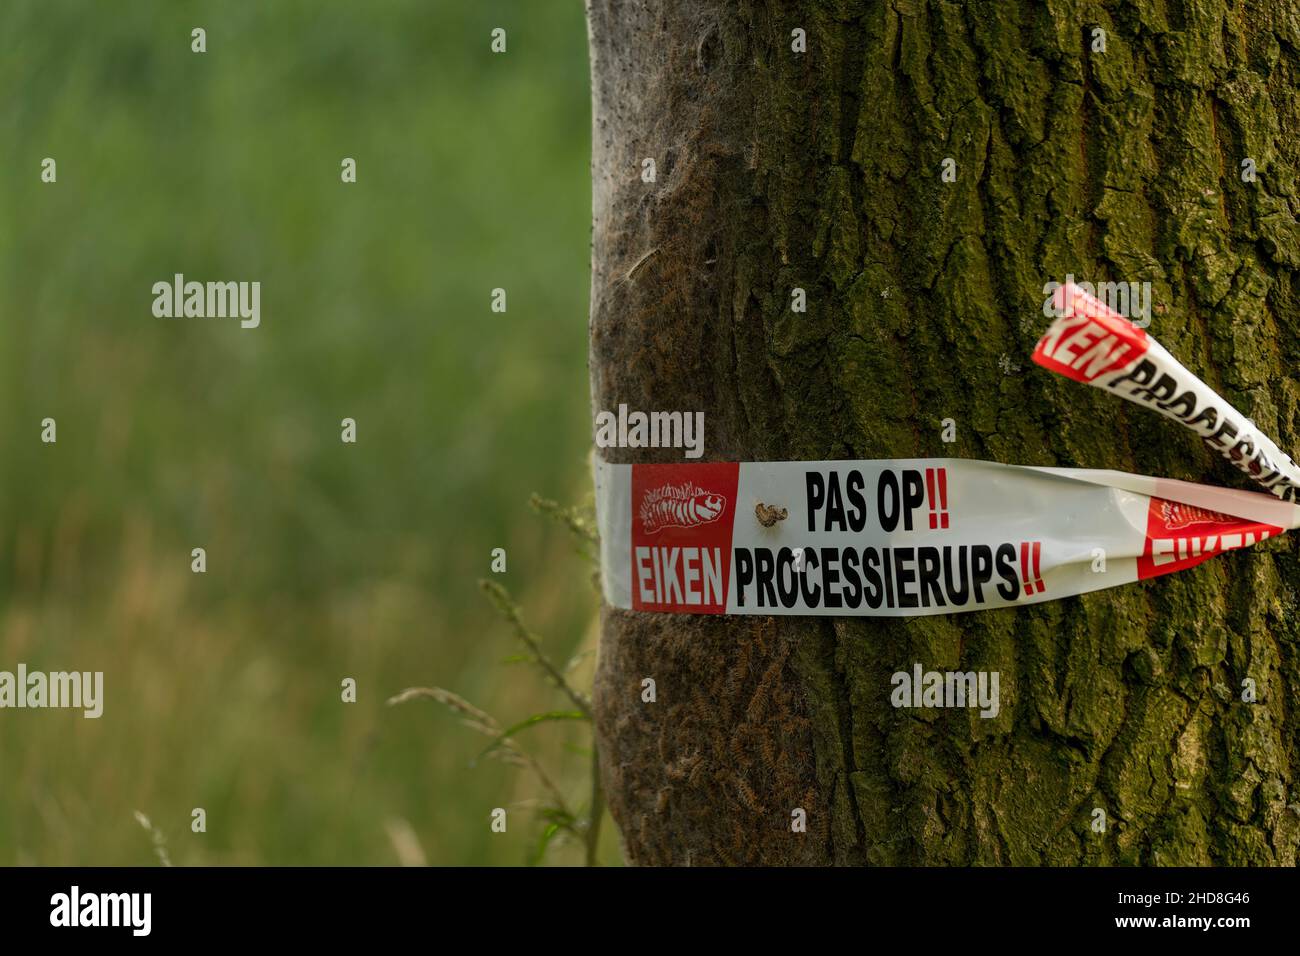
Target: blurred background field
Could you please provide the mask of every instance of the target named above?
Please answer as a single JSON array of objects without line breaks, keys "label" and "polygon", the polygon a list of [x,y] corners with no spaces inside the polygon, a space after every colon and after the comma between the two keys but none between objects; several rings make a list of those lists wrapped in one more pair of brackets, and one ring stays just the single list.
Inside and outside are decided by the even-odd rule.
[{"label": "blurred background field", "polygon": [[[557,661],[576,660],[574,683],[589,687],[596,602],[587,567],[564,530],[528,509],[530,492],[574,503],[588,496],[589,414],[585,356],[590,213],[587,39],[580,0],[280,0],[235,2],[4,0],[0,23],[0,669],[105,671],[105,716],[91,721],[72,711],[0,710],[0,864],[153,864],[155,853],[132,811],[149,815],[177,864],[398,864],[400,851],[433,864],[523,864],[542,830],[527,805],[541,790],[522,770],[476,758],[486,743],[431,700],[386,707],[385,699],[410,685],[447,686],[507,724],[566,702],[515,657],[519,648],[476,584],[489,576],[510,588]],[[244,331],[235,320],[153,318],[151,285],[180,272],[190,279],[262,282],[262,327]],[[578,807],[587,800],[589,732],[577,722],[543,725],[521,734]],[[546,863],[580,863],[583,852],[573,843],[553,850]],[[606,819],[601,861],[618,862],[617,836]],[[509,808],[507,833],[489,832],[492,808]],[[490,552],[507,548],[508,573],[490,575]],[[40,183],[42,158],[57,159],[58,184]],[[342,158],[357,159],[358,183],[340,183]],[[207,574],[190,573],[193,547],[207,549]],[[208,53],[192,54],[190,30],[205,27]],[[507,53],[489,51],[492,28],[507,29]],[[57,420],[57,445],[39,441],[43,418]],[[342,678],[357,679],[358,703],[340,701]],[[342,418],[357,420],[357,444],[340,442]],[[207,833],[190,832],[193,807],[207,810]],[[494,287],[507,289],[507,313],[489,310]]]}]

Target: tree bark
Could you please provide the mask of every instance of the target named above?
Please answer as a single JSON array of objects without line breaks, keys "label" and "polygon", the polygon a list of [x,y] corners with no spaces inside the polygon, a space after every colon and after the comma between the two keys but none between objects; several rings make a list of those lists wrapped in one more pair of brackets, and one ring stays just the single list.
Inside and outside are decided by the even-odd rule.
[{"label": "tree bark", "polygon": [[[1045,326],[1043,284],[1075,277],[1153,283],[1153,336],[1292,452],[1300,430],[1300,389],[1290,373],[1300,349],[1300,228],[1296,221],[1300,135],[1300,1],[955,2],[936,0],[589,0],[593,85],[594,248],[590,337],[593,408],[704,410],[709,461],[953,456],[1026,464],[1112,468],[1243,488],[1246,483],[1184,428],[1031,365],[1028,355]],[[1031,607],[917,619],[724,618],[603,610],[595,702],[603,778],[629,861],[636,864],[1295,864],[1300,836],[1300,619],[1294,535],[1166,577]],[[1003,705],[994,720],[965,711],[894,710],[889,677],[920,662],[929,670],[999,670]],[[681,451],[610,449],[598,452],[623,463],[680,460]],[[808,811],[808,833],[791,832],[793,809]],[[807,290],[807,314],[791,311],[793,288]],[[657,702],[641,702],[642,678],[656,679]],[[957,423],[956,443],[941,441],[941,419]],[[1258,702],[1241,701],[1243,679],[1256,681]],[[793,30],[806,31],[807,53],[792,52]],[[642,159],[655,159],[656,181],[642,181]],[[1242,181],[1247,158],[1259,169],[1256,182]],[[942,179],[944,159],[955,160],[956,181]]]}]

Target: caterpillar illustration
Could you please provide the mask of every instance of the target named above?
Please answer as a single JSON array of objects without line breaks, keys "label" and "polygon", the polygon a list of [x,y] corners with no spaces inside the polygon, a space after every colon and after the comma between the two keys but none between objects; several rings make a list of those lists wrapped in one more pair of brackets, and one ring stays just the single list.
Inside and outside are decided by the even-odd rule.
[{"label": "caterpillar illustration", "polygon": [[1207,523],[1230,523],[1237,520],[1228,515],[1182,503],[1163,500],[1160,506],[1161,518],[1169,531],[1177,530],[1194,524]]},{"label": "caterpillar illustration", "polygon": [[688,482],[681,485],[665,485],[647,492],[643,497],[640,509],[640,518],[646,535],[656,533],[665,527],[690,528],[718,520],[725,511],[726,497],[707,492],[692,483]]}]

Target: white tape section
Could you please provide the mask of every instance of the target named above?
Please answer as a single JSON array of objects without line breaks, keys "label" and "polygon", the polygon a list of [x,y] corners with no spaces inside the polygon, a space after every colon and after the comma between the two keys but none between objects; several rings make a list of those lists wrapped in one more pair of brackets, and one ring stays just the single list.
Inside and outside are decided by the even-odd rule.
[{"label": "white tape section", "polygon": [[1300,468],[1267,436],[1258,430],[1253,423],[1190,371],[1143,330],[1070,282],[1056,290],[1053,300],[1058,316],[1037,345],[1032,357],[1037,364],[1075,380],[1096,386],[1155,411],[1192,429],[1210,447],[1273,494],[1287,501],[1295,501],[1300,490]]},{"label": "white tape section", "polygon": [[[1112,471],[1027,467],[961,459],[618,465],[596,459],[595,473],[604,594],[609,605],[643,611],[727,614],[904,616],[949,613],[1036,603],[1137,581],[1193,566],[1222,551],[1245,547],[1300,524],[1300,507],[1266,495]],[[760,504],[788,511],[788,517],[765,528],[755,511]]]}]

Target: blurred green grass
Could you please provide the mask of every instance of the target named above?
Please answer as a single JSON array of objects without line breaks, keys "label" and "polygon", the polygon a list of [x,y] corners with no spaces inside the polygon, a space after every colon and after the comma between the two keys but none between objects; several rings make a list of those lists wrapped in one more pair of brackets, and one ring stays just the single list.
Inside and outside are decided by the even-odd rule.
[{"label": "blurred green grass", "polygon": [[[557,695],[524,667],[503,663],[517,648],[476,587],[496,546],[509,551],[508,585],[560,660],[593,646],[594,593],[565,533],[528,511],[530,491],[572,501],[585,494],[588,429],[585,359],[590,210],[588,77],[582,4],[576,0],[309,0],[229,2],[6,0],[0,14],[0,669],[104,670],[106,711],[98,722],[67,711],[0,711],[0,864],[150,864],[154,856],[131,811],[148,813],[179,864],[395,864],[389,821],[408,821],[431,864],[516,864],[526,859],[539,827],[520,809],[503,836],[489,833],[489,812],[536,795],[535,783],[496,763],[468,767],[484,743],[431,703],[385,708],[384,699],[410,684],[448,686],[507,723],[555,706]],[[179,271],[191,279],[261,281],[262,327],[243,331],[234,320],[154,319],[151,286]],[[585,729],[551,726],[529,731],[578,804],[586,797]],[[192,547],[207,548],[208,573],[190,574]],[[208,833],[190,833],[190,808],[207,809]],[[358,703],[340,703],[340,680],[358,680]],[[357,159],[358,183],[340,183],[342,157]],[[357,419],[358,444],[340,443],[342,418]],[[40,421],[57,419],[58,444],[40,443]],[[40,183],[40,162],[57,159],[58,184]],[[506,28],[508,53],[492,55],[489,33]],[[205,27],[208,53],[191,53],[190,30]],[[489,311],[492,288],[507,289],[507,313]],[[577,847],[551,856],[553,862],[578,862]],[[618,859],[611,828],[602,856]]]}]

